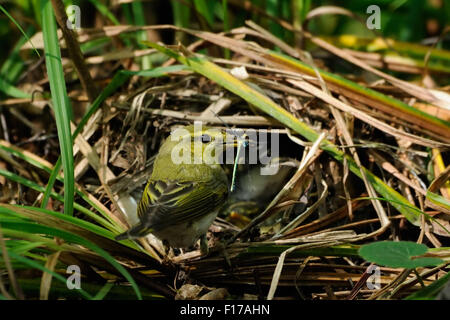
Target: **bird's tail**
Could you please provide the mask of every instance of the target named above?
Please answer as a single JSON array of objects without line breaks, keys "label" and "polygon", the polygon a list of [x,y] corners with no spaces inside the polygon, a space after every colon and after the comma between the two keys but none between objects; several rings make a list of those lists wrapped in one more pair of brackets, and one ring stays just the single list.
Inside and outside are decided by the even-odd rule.
[{"label": "bird's tail", "polygon": [[127,231],[115,237],[115,240],[120,241],[120,240],[131,239],[135,239],[143,237],[150,233],[153,229],[143,224],[139,223],[131,228]]}]

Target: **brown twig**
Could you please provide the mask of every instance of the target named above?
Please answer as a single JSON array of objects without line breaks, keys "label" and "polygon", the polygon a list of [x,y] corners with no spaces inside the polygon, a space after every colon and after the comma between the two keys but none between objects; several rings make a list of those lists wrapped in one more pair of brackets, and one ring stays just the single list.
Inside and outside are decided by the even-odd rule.
[{"label": "brown twig", "polygon": [[81,83],[82,87],[86,92],[88,96],[90,101],[93,102],[97,96],[98,91],[89,72],[85,63],[84,62],[84,58],[79,45],[74,34],[73,30],[69,29],[66,24],[68,19],[63,2],[60,0],[52,0],[52,4],[54,9],[56,19],[60,27],[66,42],[67,50],[72,61]]}]

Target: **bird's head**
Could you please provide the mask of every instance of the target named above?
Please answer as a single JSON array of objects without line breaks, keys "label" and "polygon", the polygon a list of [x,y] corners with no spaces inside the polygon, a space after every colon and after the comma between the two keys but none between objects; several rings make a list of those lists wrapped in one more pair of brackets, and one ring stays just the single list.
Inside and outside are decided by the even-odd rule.
[{"label": "bird's head", "polygon": [[195,124],[188,126],[175,129],[161,147],[159,154],[171,157],[172,162],[177,163],[198,164],[202,163],[211,164],[218,164],[220,159],[220,155],[229,148],[233,148],[239,146],[239,144],[244,144],[248,143],[245,136],[240,136],[232,131],[219,128],[208,127]]}]

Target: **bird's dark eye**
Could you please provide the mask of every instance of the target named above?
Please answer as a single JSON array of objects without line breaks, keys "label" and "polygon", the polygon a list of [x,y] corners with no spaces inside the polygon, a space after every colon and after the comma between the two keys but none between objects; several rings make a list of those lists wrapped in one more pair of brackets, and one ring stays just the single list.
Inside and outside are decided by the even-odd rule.
[{"label": "bird's dark eye", "polygon": [[201,137],[202,144],[203,143],[207,143],[211,141],[211,136],[207,135],[208,134],[203,134]]}]

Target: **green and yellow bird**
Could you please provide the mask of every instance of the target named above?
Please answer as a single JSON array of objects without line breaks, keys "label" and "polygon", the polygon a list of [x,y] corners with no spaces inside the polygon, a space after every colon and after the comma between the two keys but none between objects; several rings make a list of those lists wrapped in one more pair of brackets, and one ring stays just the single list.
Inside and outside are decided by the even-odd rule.
[{"label": "green and yellow bird", "polygon": [[162,145],[155,160],[152,174],[145,188],[137,210],[140,222],[124,233],[117,236],[115,240],[135,239],[151,233],[173,248],[189,248],[201,237],[201,249],[203,253],[207,252],[206,234],[208,229],[227,200],[228,194],[228,186],[227,175],[218,161],[219,154],[228,146],[235,146],[236,142],[226,140],[226,132],[222,130],[202,127],[189,126],[173,131]]}]

